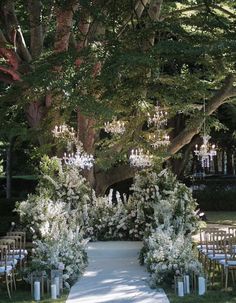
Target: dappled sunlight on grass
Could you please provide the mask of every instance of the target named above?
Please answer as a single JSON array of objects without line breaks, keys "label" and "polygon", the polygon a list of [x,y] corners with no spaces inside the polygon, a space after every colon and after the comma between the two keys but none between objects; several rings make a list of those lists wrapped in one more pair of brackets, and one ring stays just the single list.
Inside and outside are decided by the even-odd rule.
[{"label": "dappled sunlight on grass", "polygon": [[235,225],[236,227],[236,212],[234,211],[208,211],[206,212],[207,222],[211,223],[222,224],[231,225]]},{"label": "dappled sunlight on grass", "polygon": [[206,295],[200,296],[194,294],[188,295],[184,297],[179,297],[174,294],[173,291],[169,291],[165,289],[167,295],[170,301],[170,303],[236,303],[236,291],[225,291],[217,290],[219,291],[213,290],[207,291]]},{"label": "dappled sunlight on grass", "polygon": [[[17,290],[13,292],[12,296],[12,300],[9,299],[7,294],[6,289],[3,284],[0,284],[0,303],[35,303],[31,295],[31,291],[29,286],[22,282],[20,282],[17,286]],[[43,296],[45,297],[40,300],[41,303],[48,303],[55,302],[55,300],[51,300],[50,298],[50,294],[46,294]],[[68,291],[65,291],[61,298],[57,299],[56,302],[59,303],[65,303],[68,295]]]}]

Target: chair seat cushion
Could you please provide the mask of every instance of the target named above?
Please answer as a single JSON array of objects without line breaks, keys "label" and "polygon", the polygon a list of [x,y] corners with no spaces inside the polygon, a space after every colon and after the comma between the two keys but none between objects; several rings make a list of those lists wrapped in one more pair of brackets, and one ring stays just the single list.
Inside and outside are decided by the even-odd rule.
[{"label": "chair seat cushion", "polygon": [[197,245],[197,248],[201,250],[202,249],[207,249],[205,248],[212,249],[213,249],[213,245],[199,244],[201,245]]},{"label": "chair seat cushion", "polygon": [[220,260],[219,263],[220,264],[224,266],[235,266],[236,268],[236,260],[226,260],[228,261],[224,260]]},{"label": "chair seat cushion", "polygon": [[6,269],[5,266],[0,266],[0,274],[5,273],[7,272],[8,274],[11,270],[12,272],[13,267],[12,269],[12,266],[9,265],[9,267],[8,265]]},{"label": "chair seat cushion", "polygon": [[[209,259],[214,260],[220,260],[225,259],[225,255],[226,254],[222,253],[217,254],[219,253],[215,254],[209,254],[207,255]],[[227,257],[230,257],[230,255],[227,255]]]},{"label": "chair seat cushion", "polygon": [[[17,259],[8,258],[8,260],[6,262],[8,266],[12,266],[15,267],[17,265],[18,261]],[[4,266],[5,265],[5,261],[0,261],[0,266]]]},{"label": "chair seat cushion", "polygon": [[15,258],[13,259],[19,260],[23,260],[25,257],[25,255],[11,255]]}]

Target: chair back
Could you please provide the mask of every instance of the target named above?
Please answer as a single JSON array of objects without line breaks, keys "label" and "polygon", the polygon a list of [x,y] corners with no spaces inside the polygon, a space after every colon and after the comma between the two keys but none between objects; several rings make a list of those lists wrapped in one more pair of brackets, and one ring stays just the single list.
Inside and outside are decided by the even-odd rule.
[{"label": "chair back", "polygon": [[205,233],[206,251],[206,252],[212,254],[214,257],[216,254],[223,253],[224,253],[224,249],[223,251],[224,245],[224,240],[226,235],[226,231],[217,229],[218,230],[207,230]]},{"label": "chair back", "polygon": [[7,236],[19,236],[21,237],[21,241],[22,249],[25,249],[26,243],[26,232],[19,231],[15,231],[13,232],[7,232]]},{"label": "chair back", "polygon": [[229,227],[228,228],[228,233],[234,235],[232,236],[236,237],[236,226],[231,226]]},{"label": "chair back", "polygon": [[235,264],[234,264],[236,267],[236,236],[235,238],[233,234],[227,234],[224,241],[224,243],[225,259],[227,264],[230,261],[235,261]]},{"label": "chair back", "polygon": [[19,250],[20,253],[22,249],[22,237],[20,236],[7,235],[5,236],[4,236],[0,239],[5,239],[14,240],[15,242],[15,250]]},{"label": "chair back", "polygon": [[216,231],[220,229],[218,228],[201,228],[200,231],[200,244],[201,248],[205,248],[203,247],[206,246],[210,239],[209,238],[210,233]]}]

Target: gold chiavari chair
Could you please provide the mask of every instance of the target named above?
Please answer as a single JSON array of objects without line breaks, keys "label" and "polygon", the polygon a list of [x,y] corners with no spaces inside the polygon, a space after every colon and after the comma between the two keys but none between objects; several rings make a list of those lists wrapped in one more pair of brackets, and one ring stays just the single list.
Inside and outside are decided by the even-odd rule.
[{"label": "gold chiavari chair", "polygon": [[25,256],[22,252],[23,252],[22,245],[22,237],[18,235],[7,235],[0,238],[3,239],[8,239],[13,240],[15,241],[15,245],[14,250],[11,250],[10,253],[14,258],[15,259],[19,262],[20,268],[21,270],[22,268],[23,258],[24,260]]},{"label": "gold chiavari chair", "polygon": [[228,229],[228,233],[234,235],[232,236],[236,237],[236,226],[229,226]]},{"label": "gold chiavari chair", "polygon": [[28,253],[28,251],[26,249],[26,233],[21,231],[15,231],[13,232],[7,232],[7,236],[20,236],[21,238],[21,249],[16,249],[15,253],[19,255],[21,255],[25,257],[27,257]]},{"label": "gold chiavari chair", "polygon": [[232,275],[233,284],[235,281],[234,275],[236,268],[236,255],[235,251],[236,243],[236,237],[232,234],[227,234],[227,235],[224,240],[224,249],[225,255],[224,259],[220,260],[219,261],[219,265],[221,266],[222,272],[222,282],[224,281],[223,277],[225,277],[225,289],[229,288],[228,287],[228,283],[229,273],[230,271]]},{"label": "gold chiavari chair", "polygon": [[207,230],[205,234],[206,251],[205,254],[205,270],[209,272],[209,275],[212,274],[212,284],[214,283],[216,268],[218,264],[219,260],[223,259],[225,258],[224,245],[224,240],[227,234],[225,230]]},{"label": "gold chiavari chair", "polygon": [[210,253],[210,249],[212,249],[212,247],[210,243],[209,242],[209,237],[211,233],[219,230],[219,228],[201,228],[200,231],[200,242],[198,246],[197,247],[199,255],[199,259],[203,264],[206,269],[207,258],[207,254]]},{"label": "gold chiavari chair", "polygon": [[14,287],[16,290],[16,266],[18,265],[19,259],[18,261],[15,257],[15,240],[13,239],[0,238],[0,245],[6,245],[8,250],[7,253],[7,264],[8,266],[12,266],[12,275]]},{"label": "gold chiavari chair", "polygon": [[[13,266],[11,265],[9,265],[9,243],[8,245],[0,244],[0,276],[4,278],[3,279],[5,282],[7,290],[8,295],[11,300],[11,294],[12,288],[13,290],[12,284],[14,280]],[[9,286],[10,284],[10,288]],[[11,292],[10,290],[11,288]]]},{"label": "gold chiavari chair", "polygon": [[12,236],[21,237],[21,245],[20,243],[21,248],[17,249],[17,246],[14,254],[19,255],[19,259],[21,260],[24,265],[27,258],[28,252],[26,248],[25,249],[26,243],[26,232],[22,231],[12,231],[7,233],[7,236]]}]

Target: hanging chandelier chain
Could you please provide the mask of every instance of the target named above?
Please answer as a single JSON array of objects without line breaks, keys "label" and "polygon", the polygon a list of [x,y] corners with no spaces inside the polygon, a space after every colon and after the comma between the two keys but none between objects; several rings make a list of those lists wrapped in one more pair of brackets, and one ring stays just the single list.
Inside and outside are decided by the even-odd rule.
[{"label": "hanging chandelier chain", "polygon": [[209,168],[210,166],[210,162],[213,161],[213,157],[217,155],[217,153],[215,149],[215,145],[213,144],[212,146],[209,142],[211,136],[207,135],[206,132],[206,110],[205,97],[204,99],[203,110],[204,114],[203,119],[203,136],[201,136],[203,141],[203,143],[199,148],[197,144],[196,143],[194,152],[195,154],[201,162],[202,167],[205,168]]}]

